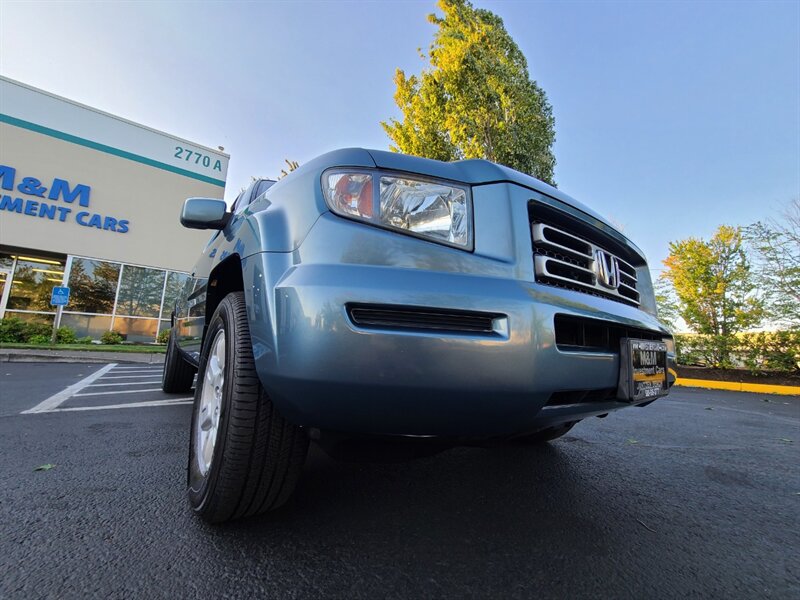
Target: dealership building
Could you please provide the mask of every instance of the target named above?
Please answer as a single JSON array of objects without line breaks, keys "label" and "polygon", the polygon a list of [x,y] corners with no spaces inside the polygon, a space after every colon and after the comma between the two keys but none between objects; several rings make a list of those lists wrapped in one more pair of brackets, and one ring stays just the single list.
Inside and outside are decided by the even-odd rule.
[{"label": "dealership building", "polygon": [[[173,301],[188,279],[192,267],[210,233],[182,228],[178,220],[183,199],[193,196],[223,198],[229,157],[222,153],[0,76],[0,317],[14,317],[68,326],[80,336],[98,338],[107,330],[119,331],[128,341],[153,342],[161,329],[168,328]],[[70,287],[69,301],[60,313],[50,303],[54,286]]]}]

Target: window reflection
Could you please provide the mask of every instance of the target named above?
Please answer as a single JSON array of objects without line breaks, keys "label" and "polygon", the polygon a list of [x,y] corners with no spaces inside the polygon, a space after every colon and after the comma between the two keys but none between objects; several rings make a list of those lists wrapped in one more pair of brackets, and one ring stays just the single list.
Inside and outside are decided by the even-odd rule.
[{"label": "window reflection", "polygon": [[123,335],[125,341],[132,342],[153,342],[157,334],[158,322],[156,319],[141,319],[135,318],[115,317],[113,329]]},{"label": "window reflection", "polygon": [[166,272],[162,270],[151,269],[124,264],[117,301],[116,314],[128,316],[159,317],[160,308]]},{"label": "window reflection", "polygon": [[177,301],[187,282],[191,279],[189,275],[185,273],[173,272],[168,272],[167,281],[164,298],[162,318],[169,318],[174,310]]},{"label": "window reflection", "polygon": [[111,328],[111,315],[87,315],[64,313],[61,319],[61,326],[74,330],[77,338],[89,337],[99,340],[103,333],[107,331]]},{"label": "window reflection", "polygon": [[[78,337],[90,336],[97,341],[104,332],[113,328],[121,333],[131,342],[154,343],[159,330],[169,329],[171,315],[177,301],[195,283],[187,273],[73,256],[66,284],[70,287],[70,299],[61,316],[60,325],[74,330]],[[53,287],[63,285],[66,257],[61,259],[6,249],[0,255],[0,293],[4,285],[10,286],[5,316],[52,323],[55,309],[50,302]]]},{"label": "window reflection", "polygon": [[69,303],[67,310],[74,312],[96,313],[101,314],[112,313],[120,269],[120,264],[80,258],[73,258],[68,284],[71,290]]},{"label": "window reflection", "polygon": [[0,268],[6,269],[10,270],[13,266],[14,257],[12,255],[4,253],[0,253]]},{"label": "window reflection", "polygon": [[65,262],[51,259],[41,259],[30,257],[18,257],[7,305],[7,309],[53,312],[54,308],[50,304],[52,288],[61,285],[63,281],[64,267]]},{"label": "window reflection", "polygon": [[55,314],[34,313],[11,311],[7,310],[5,313],[5,318],[16,318],[25,321],[43,323],[52,326]]}]

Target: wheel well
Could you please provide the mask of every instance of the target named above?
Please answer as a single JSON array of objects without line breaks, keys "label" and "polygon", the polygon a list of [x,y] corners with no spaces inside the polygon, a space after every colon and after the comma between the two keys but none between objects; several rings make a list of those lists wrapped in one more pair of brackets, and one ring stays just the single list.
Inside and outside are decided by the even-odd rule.
[{"label": "wheel well", "polygon": [[219,304],[229,293],[244,290],[241,259],[238,255],[231,255],[213,269],[209,276],[207,287],[207,291],[205,317],[205,324],[208,325],[215,311]]}]

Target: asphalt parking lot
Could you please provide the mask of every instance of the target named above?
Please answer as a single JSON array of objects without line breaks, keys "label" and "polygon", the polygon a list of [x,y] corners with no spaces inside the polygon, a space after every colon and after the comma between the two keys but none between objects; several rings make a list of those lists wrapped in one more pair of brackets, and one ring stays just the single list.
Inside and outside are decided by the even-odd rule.
[{"label": "asphalt parking lot", "polygon": [[[800,398],[678,388],[654,405],[584,422],[565,437],[542,448],[458,449],[410,462],[383,464],[335,462],[313,446],[294,500],[275,514],[218,527],[206,526],[191,515],[183,494],[190,400],[160,393],[158,367],[10,363],[0,365],[0,480],[0,598],[175,597],[383,598],[388,597],[684,598],[799,598],[800,590]],[[44,463],[56,465],[45,472],[33,470]]]}]

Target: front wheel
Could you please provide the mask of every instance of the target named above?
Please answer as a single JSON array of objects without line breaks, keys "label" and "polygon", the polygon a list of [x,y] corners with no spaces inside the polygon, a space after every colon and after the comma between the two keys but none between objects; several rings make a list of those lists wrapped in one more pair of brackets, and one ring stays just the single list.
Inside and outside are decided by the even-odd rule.
[{"label": "front wheel", "polygon": [[216,310],[209,325],[201,357],[194,400],[188,470],[188,497],[193,510],[207,521],[216,523],[270,511],[286,502],[294,489],[306,457],[309,439],[301,429],[289,423],[279,414],[260,383],[255,367],[243,292],[234,292],[225,297]]}]

